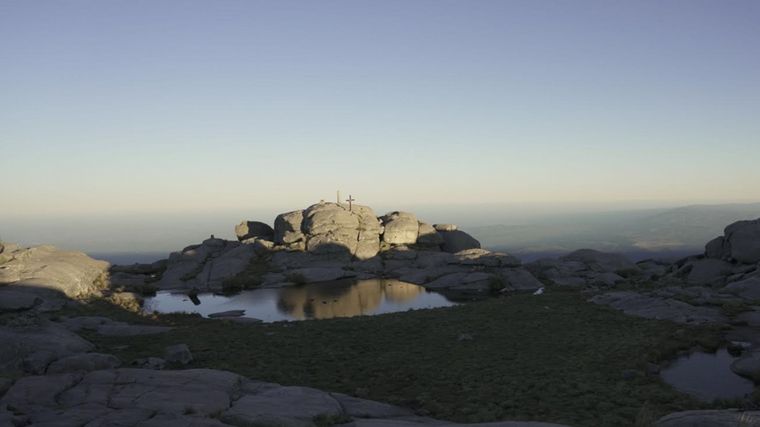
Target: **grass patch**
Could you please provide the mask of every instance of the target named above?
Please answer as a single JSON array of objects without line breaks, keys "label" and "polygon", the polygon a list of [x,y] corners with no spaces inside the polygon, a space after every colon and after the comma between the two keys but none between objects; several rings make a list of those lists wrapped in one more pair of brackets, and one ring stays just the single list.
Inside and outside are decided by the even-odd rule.
[{"label": "grass patch", "polygon": [[[163,354],[165,345],[188,343],[195,359],[190,366],[230,370],[252,378],[289,385],[304,385],[410,407],[422,415],[462,422],[481,422],[501,420],[540,420],[580,426],[640,426],[669,412],[709,407],[671,389],[655,376],[646,375],[646,363],[669,359],[687,348],[718,342],[718,331],[707,328],[691,328],[667,322],[634,318],[602,306],[587,303],[579,292],[551,291],[541,296],[519,295],[470,303],[453,307],[357,318],[250,325],[205,320],[197,316],[161,315],[158,320],[176,327],[171,333],[139,337],[105,337],[89,334],[87,338],[126,361]],[[632,369],[642,373],[626,380],[622,372]],[[458,341],[460,334],[472,334],[473,340]]]}]

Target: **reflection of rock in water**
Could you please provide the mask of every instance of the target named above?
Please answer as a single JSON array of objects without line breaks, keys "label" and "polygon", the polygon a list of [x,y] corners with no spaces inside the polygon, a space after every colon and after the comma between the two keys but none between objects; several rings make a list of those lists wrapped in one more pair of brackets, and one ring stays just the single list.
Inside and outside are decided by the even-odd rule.
[{"label": "reflection of rock in water", "polygon": [[311,318],[322,319],[336,317],[348,317],[370,313],[380,305],[384,297],[393,302],[402,302],[411,300],[424,292],[423,288],[416,285],[391,280],[374,279],[355,282],[345,282],[316,284],[303,286],[282,288],[278,302],[278,308],[297,319]]},{"label": "reflection of rock in water", "polygon": [[413,300],[426,291],[424,288],[420,286],[404,282],[393,280],[386,280],[385,295],[389,301],[398,302],[404,302]]}]

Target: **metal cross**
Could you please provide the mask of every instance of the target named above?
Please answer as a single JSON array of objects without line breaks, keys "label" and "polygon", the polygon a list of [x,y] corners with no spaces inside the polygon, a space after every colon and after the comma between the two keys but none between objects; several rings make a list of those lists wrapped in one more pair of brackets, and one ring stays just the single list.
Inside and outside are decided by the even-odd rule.
[{"label": "metal cross", "polygon": [[345,200],[349,203],[349,211],[352,211],[352,202],[356,200],[350,195],[349,194],[349,198]]}]

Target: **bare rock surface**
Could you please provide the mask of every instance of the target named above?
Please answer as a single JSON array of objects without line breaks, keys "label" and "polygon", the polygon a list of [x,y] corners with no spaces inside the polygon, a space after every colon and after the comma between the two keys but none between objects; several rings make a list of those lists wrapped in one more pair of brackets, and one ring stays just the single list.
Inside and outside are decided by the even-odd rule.
[{"label": "bare rock surface", "polygon": [[110,354],[92,353],[81,353],[59,359],[51,363],[47,368],[46,373],[51,374],[55,374],[71,372],[87,372],[99,370],[116,368],[121,366],[121,361],[116,357]]},{"label": "bare rock surface", "polygon": [[201,289],[220,290],[226,280],[234,277],[245,269],[257,255],[253,245],[243,245],[236,241],[228,241],[212,237],[205,240],[199,245],[192,245],[185,248],[181,251],[172,253],[167,262],[167,266],[160,280],[157,284],[160,289],[189,289],[194,288]]},{"label": "bare rock surface", "polygon": [[460,230],[453,230],[451,231],[439,231],[439,233],[443,239],[444,242],[441,247],[444,252],[455,253],[470,249],[480,249],[481,245],[480,242],[470,235]]},{"label": "bare rock surface", "polygon": [[57,360],[68,356],[93,350],[94,346],[90,343],[62,326],[52,322],[44,322],[40,325],[33,325],[22,327],[14,327],[0,326],[0,375],[17,375],[24,372],[37,373],[45,372],[49,364]]},{"label": "bare rock surface", "polygon": [[736,295],[743,299],[753,301],[760,300],[760,277],[753,277],[747,279],[731,283],[722,288],[723,292]]},{"label": "bare rock surface", "polygon": [[382,221],[384,228],[383,241],[390,244],[403,245],[416,243],[419,233],[419,223],[415,214],[407,212],[396,211],[387,214],[382,217]]},{"label": "bare rock surface", "polygon": [[678,412],[667,415],[656,421],[654,427],[739,427],[760,425],[760,411],[742,411],[735,409],[729,409],[725,410],[699,410]]},{"label": "bare rock surface", "polygon": [[760,218],[753,220],[738,221],[727,226],[724,230],[724,235],[716,238],[707,243],[705,249],[705,256],[713,259],[730,260],[745,264],[756,264],[760,262]]},{"label": "bare rock surface", "polygon": [[0,266],[0,285],[31,287],[47,289],[58,291],[70,298],[81,298],[99,294],[106,285],[106,277],[110,264],[105,261],[96,260],[81,252],[66,251],[60,250],[52,246],[37,246],[24,249],[20,248],[10,252],[6,249],[2,255],[8,260]]},{"label": "bare rock surface", "polygon": [[243,241],[249,239],[258,237],[263,238],[268,240],[272,240],[274,236],[274,230],[268,224],[257,221],[244,221],[235,226],[235,234],[239,241]]},{"label": "bare rock surface", "polygon": [[78,316],[80,317],[63,318],[61,322],[64,327],[73,332],[84,330],[89,330],[94,331],[101,335],[110,336],[125,336],[148,335],[167,332],[173,328],[169,327],[148,325],[129,324],[124,322],[115,321],[109,318],[96,316]]},{"label": "bare rock surface", "polygon": [[7,286],[4,286],[0,288],[0,313],[5,312],[11,312],[24,311],[32,308],[43,300],[33,293],[20,291]]},{"label": "bare rock surface", "polygon": [[616,272],[626,270],[639,270],[638,266],[623,255],[598,251],[590,249],[580,249],[562,257],[561,260],[566,261],[575,261],[584,264],[590,270],[600,272]]},{"label": "bare rock surface", "polygon": [[[206,369],[163,371],[140,369],[111,369],[84,373],[70,373],[27,377],[17,380],[0,400],[0,407],[12,408],[16,416],[25,417],[33,425],[84,425],[91,426],[114,425],[143,426],[235,426],[266,425],[315,427],[315,418],[332,416],[353,419],[348,425],[387,426],[419,425],[464,426],[468,424],[456,424],[415,416],[408,410],[391,405],[305,387],[286,386],[249,380],[229,372]],[[496,423],[472,424],[485,427],[559,427],[550,423],[504,421]]]},{"label": "bare rock surface", "polygon": [[590,301],[599,304],[607,305],[630,315],[651,319],[666,320],[684,324],[727,324],[728,320],[718,308],[698,306],[694,306],[679,300],[645,295],[630,291],[615,291],[594,296]]}]

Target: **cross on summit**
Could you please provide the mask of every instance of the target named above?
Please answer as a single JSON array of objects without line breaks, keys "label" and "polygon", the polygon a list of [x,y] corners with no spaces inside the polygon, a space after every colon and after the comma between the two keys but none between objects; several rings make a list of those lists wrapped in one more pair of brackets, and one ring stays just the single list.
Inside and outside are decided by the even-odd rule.
[{"label": "cross on summit", "polygon": [[350,194],[348,199],[345,200],[349,203],[349,211],[352,211],[352,202],[355,201],[356,201]]}]

